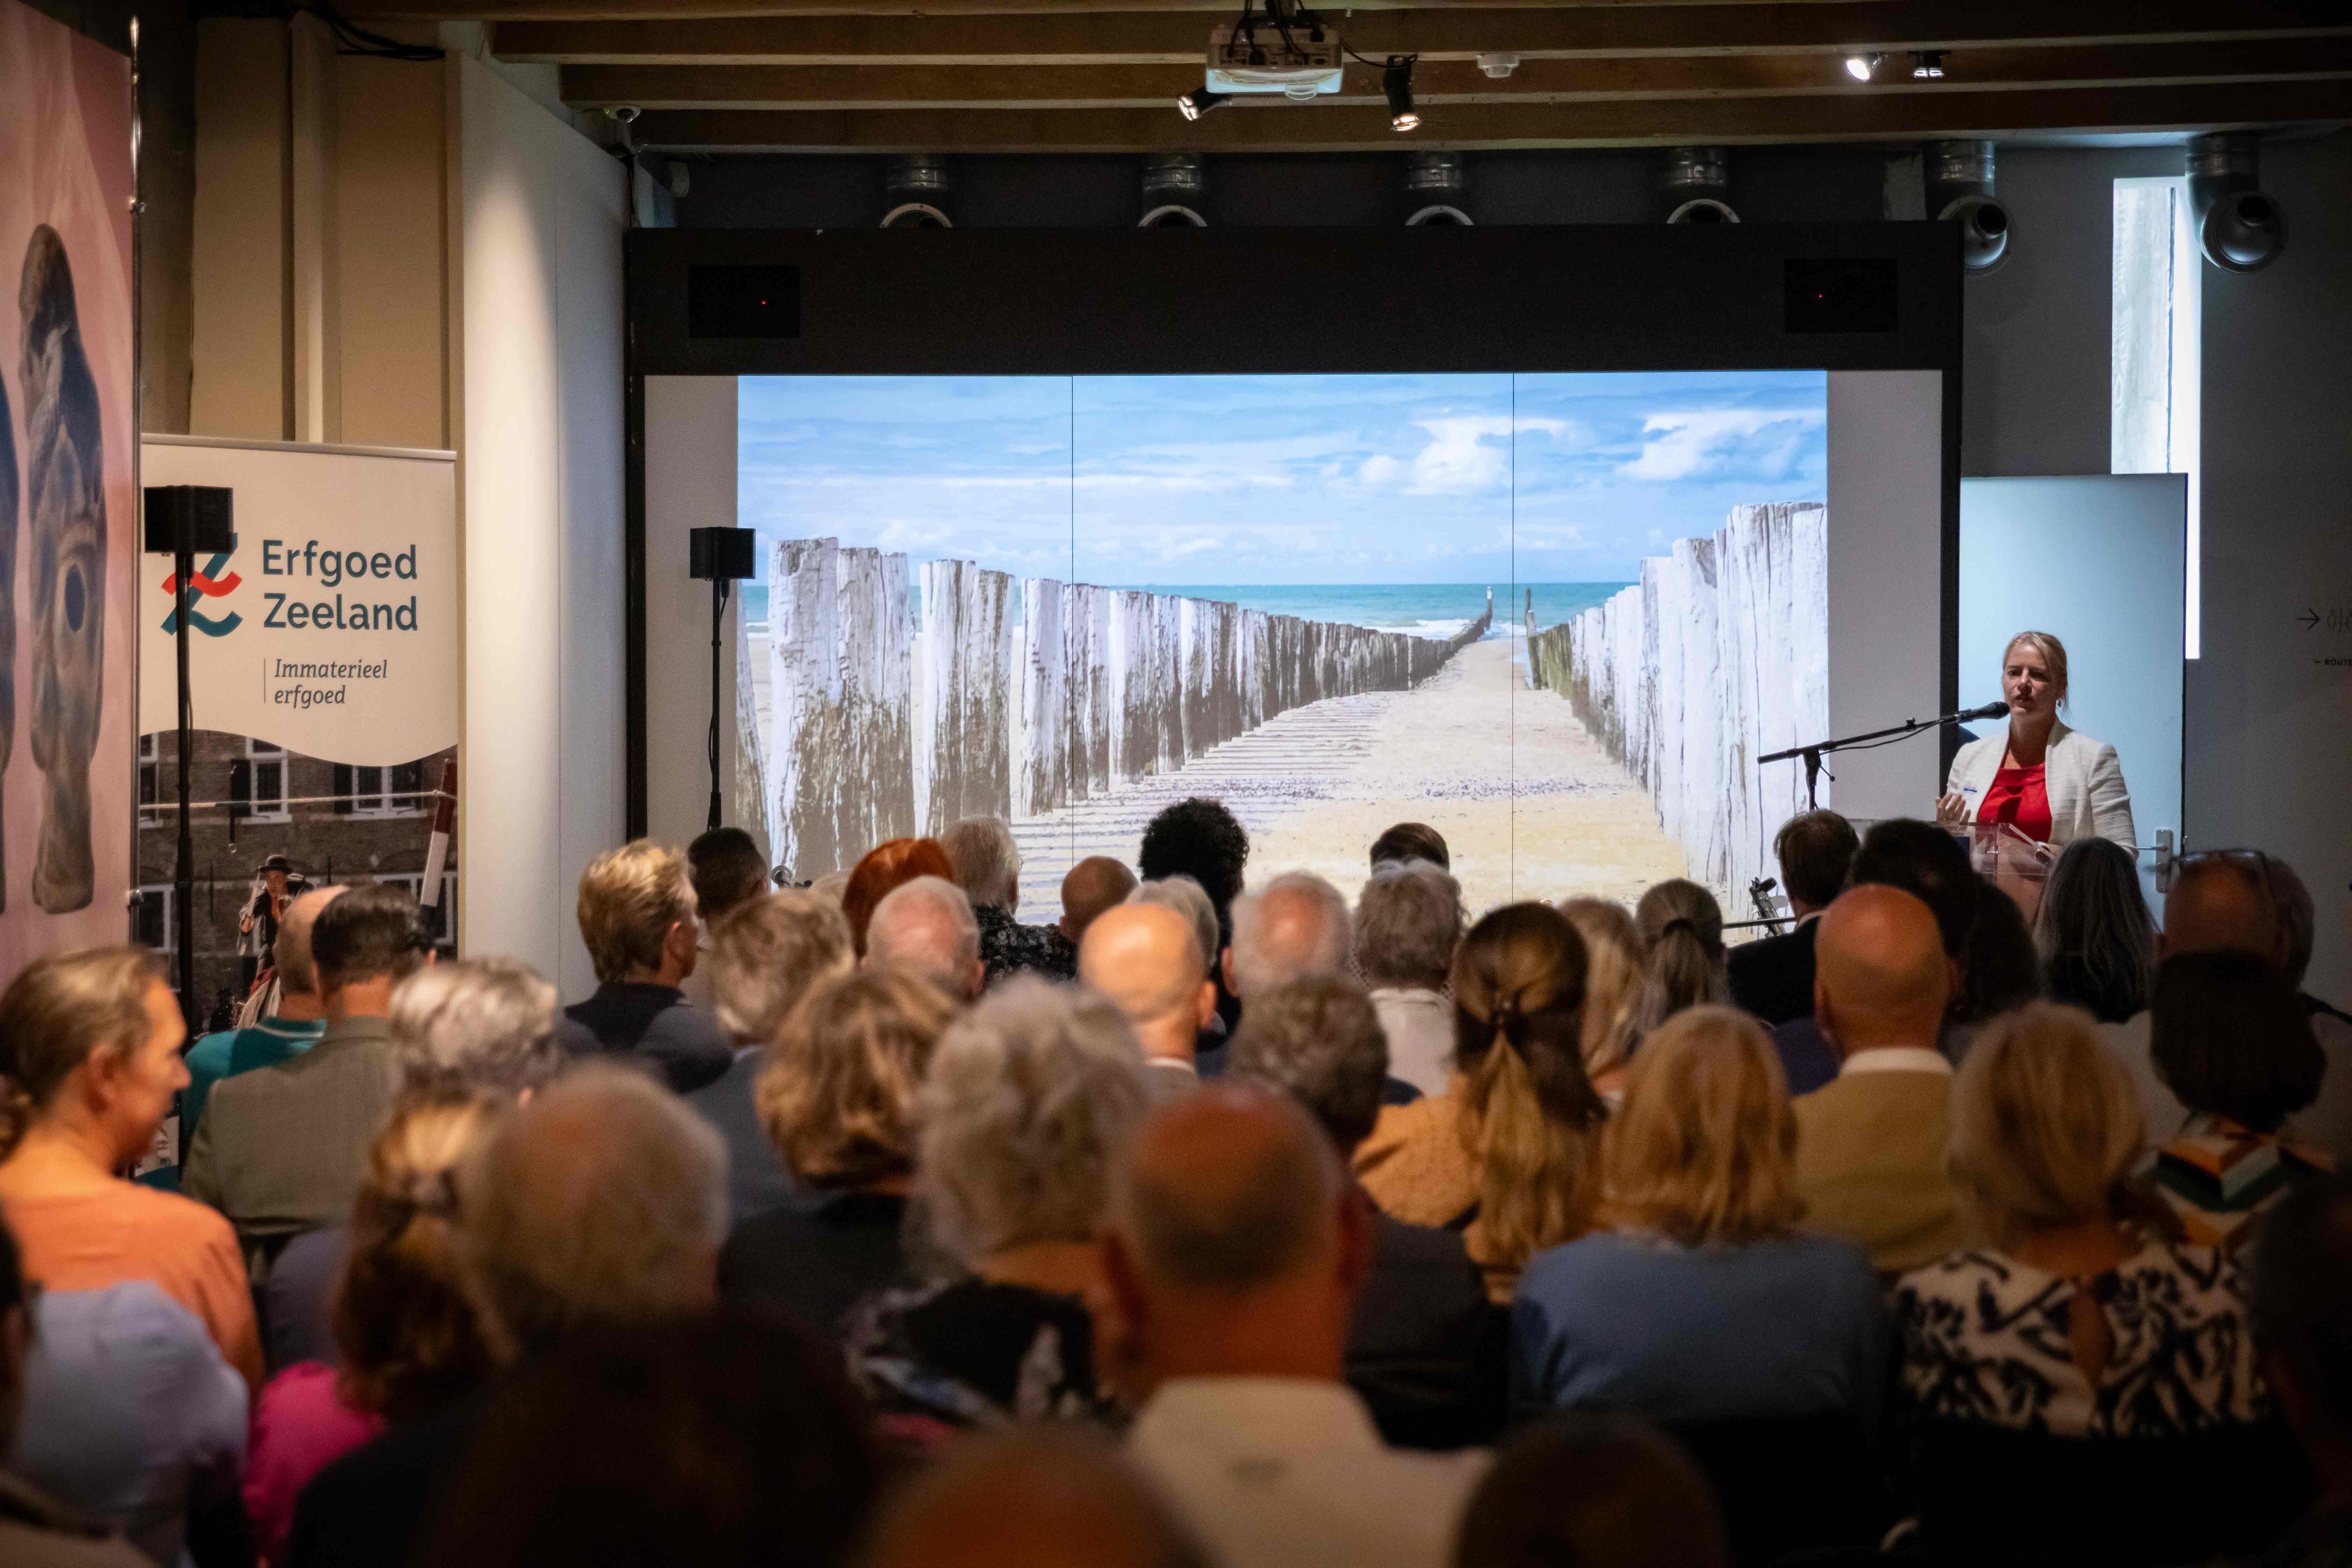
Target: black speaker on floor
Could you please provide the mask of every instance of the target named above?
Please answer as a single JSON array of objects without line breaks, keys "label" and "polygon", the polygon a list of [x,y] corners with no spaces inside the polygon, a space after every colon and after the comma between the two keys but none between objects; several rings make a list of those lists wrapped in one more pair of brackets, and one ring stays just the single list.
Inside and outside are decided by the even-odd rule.
[{"label": "black speaker on floor", "polygon": [[194,553],[215,553],[235,549],[233,491],[229,488],[181,485],[147,487],[143,495],[143,552],[171,554],[180,548],[179,530],[184,521],[189,531],[187,546]]},{"label": "black speaker on floor", "polygon": [[695,581],[743,580],[756,576],[754,530],[713,527],[692,529],[689,533],[690,575]]}]

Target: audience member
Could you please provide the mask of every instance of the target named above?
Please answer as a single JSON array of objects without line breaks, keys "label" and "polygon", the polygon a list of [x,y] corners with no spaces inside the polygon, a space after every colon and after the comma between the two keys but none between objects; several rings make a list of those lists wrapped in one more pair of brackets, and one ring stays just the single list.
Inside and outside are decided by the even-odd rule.
[{"label": "audience member", "polygon": [[131,1280],[148,1280],[198,1320],[221,1354],[255,1390],[262,1384],[263,1362],[251,1296],[233,1231],[221,1215],[198,1203],[118,1178],[147,1149],[185,1075],[179,1052],[185,1035],[181,1012],[152,954],[131,948],[97,948],[45,955],[25,965],[0,995],[0,1215],[14,1236],[25,1278],[49,1292],[94,1292]]},{"label": "audience member", "polygon": [[695,894],[698,928],[698,960],[694,969],[678,983],[681,992],[695,1008],[708,1014],[716,1005],[709,967],[713,932],[722,920],[771,889],[770,868],[757,843],[746,830],[733,826],[708,829],[689,842],[686,853],[688,881]]},{"label": "audience member", "polygon": [[2319,1089],[2326,1063],[2299,1001],[2275,967],[2252,952],[2227,950],[2182,953],[2167,959],[2158,972],[2152,1005],[2151,1050],[2155,1069],[2188,1118],[2177,1135],[2159,1141],[2154,1175],[2192,1242],[2236,1247],[2252,1219],[2278,1200],[2285,1187],[2333,1165],[2326,1152],[2312,1149],[2285,1130],[2288,1117],[2309,1104]]},{"label": "audience member", "polygon": [[1862,1436],[1874,1432],[1888,1352],[1877,1279],[1866,1257],[1848,1241],[1799,1233],[1803,1210],[1793,1171],[1798,1132],[1776,1054],[1759,1023],[1726,1005],[1685,1009],[1646,1037],[1632,1066],[1624,1104],[1602,1131],[1601,1229],[1534,1256],[1518,1282],[1511,1331],[1512,1404],[1521,1411],[1555,1407],[1624,1411],[1669,1424],[1846,1417]]},{"label": "audience member", "polygon": [[414,900],[397,885],[350,887],[316,914],[310,939],[329,1025],[317,1046],[281,1063],[237,1076],[215,1089],[184,1170],[184,1190],[223,1212],[235,1225],[255,1281],[264,1280],[278,1251],[294,1236],[343,1220],[364,1172],[368,1145],[388,1117],[401,1080],[388,1021],[393,989],[431,959],[430,944],[416,923]]},{"label": "audience member", "polygon": [[921,877],[900,884],[880,900],[869,920],[865,961],[866,968],[896,968],[923,978],[961,1005],[978,999],[988,977],[982,952],[983,931],[966,896],[954,883],[940,878]]},{"label": "audience member", "polygon": [[[1953,1089],[1949,1163],[1954,1183],[1989,1245],[1906,1273],[1892,1298],[1905,1348],[1901,1384],[1906,1408],[1916,1419],[1986,1422],[2062,1436],[2177,1436],[2262,1415],[2263,1396],[2242,1315],[2242,1290],[2234,1264],[2210,1247],[2167,1240],[2160,1209],[2131,1179],[2143,1138],[2129,1081],[2080,1012],[2041,1003],[1997,1021],[1969,1055]],[[2164,1386],[2163,1398],[2142,1396],[2152,1383]]]},{"label": "audience member", "polygon": [[[392,994],[391,1038],[404,1098],[441,1099],[485,1096],[506,1101],[520,1100],[554,1078],[571,1060],[552,1038],[557,1001],[554,988],[530,967],[509,959],[482,959],[432,965],[411,975]],[[264,1324],[270,1367],[278,1371],[305,1361],[329,1362],[337,1359],[329,1305],[351,1246],[351,1226],[341,1222],[294,1237],[278,1256],[264,1288]]]},{"label": "audience member", "polygon": [[868,922],[882,899],[898,887],[919,877],[932,876],[953,881],[955,868],[943,848],[934,838],[892,838],[875,847],[856,862],[842,889],[841,905],[851,929],[854,951],[860,960],[866,955]]},{"label": "audience member", "polygon": [[[1500,1417],[1498,1346],[1481,1279],[1456,1231],[1405,1223],[1376,1210],[1371,1215],[1371,1259],[1365,1287],[1356,1300],[1346,1351],[1346,1379],[1364,1400],[1387,1442],[1402,1447],[1449,1449],[1491,1437]],[[1369,1135],[1380,1111],[1389,1047],[1374,1002],[1352,980],[1322,974],[1290,983],[1257,998],[1233,1046],[1230,1071],[1236,1078],[1267,1083],[1294,1096],[1320,1123],[1344,1163]]]},{"label": "audience member", "polygon": [[1374,840],[1370,852],[1370,871],[1377,873],[1386,865],[1421,861],[1450,874],[1450,857],[1446,841],[1435,828],[1417,821],[1393,825]]},{"label": "audience member", "polygon": [[1725,976],[1726,951],[1722,937],[1723,918],[1717,901],[1704,887],[1682,878],[1657,884],[1644,892],[1635,906],[1634,919],[1646,950],[1646,969],[1640,1011],[1644,1034],[1687,1007],[1720,1003],[1728,998]]},{"label": "audience member", "polygon": [[1094,920],[1104,911],[1124,901],[1138,887],[1137,877],[1126,865],[1109,857],[1094,856],[1079,860],[1064,878],[1061,888],[1063,911],[1056,927],[1075,949]]},{"label": "audience member", "polygon": [[274,938],[273,972],[277,979],[277,1009],[248,1026],[205,1035],[184,1053],[191,1083],[180,1095],[180,1162],[185,1164],[212,1089],[224,1079],[283,1061],[314,1046],[325,1031],[324,1005],[310,952],[310,930],[320,910],[344,889],[336,886],[304,894],[290,903]]},{"label": "audience member", "polygon": [[710,1016],[689,1004],[680,987],[698,967],[699,936],[694,891],[687,878],[685,858],[675,850],[642,838],[593,859],[580,879],[576,918],[600,985],[590,998],[569,1006],[558,1026],[558,1040],[575,1058],[606,1054],[650,1069],[682,1094],[720,1077],[733,1058]]},{"label": "audience member", "polygon": [[885,1433],[908,1447],[928,1448],[946,1433],[1008,1419],[1113,1419],[1108,1393],[1098,1390],[1089,1297],[1100,1289],[1097,1244],[1111,1159],[1146,1111],[1147,1093],[1133,1033],[1123,1013],[1103,997],[1034,977],[1011,981],[947,1027],[935,1048],[918,1103],[917,1194],[929,1240],[945,1255],[945,1279],[915,1289],[885,1291],[859,1308],[846,1338],[854,1373],[882,1415]]},{"label": "audience member", "polygon": [[1638,1417],[1580,1413],[1527,1426],[1498,1449],[1492,1467],[1469,1500],[1454,1559],[1454,1568],[1730,1568],[1731,1558],[1715,1499],[1705,1477],[1677,1446]]},{"label": "audience member", "polygon": [[1484,1455],[1437,1456],[1390,1450],[1342,1375],[1353,1299],[1370,1258],[1367,1215],[1323,1132],[1285,1096],[1216,1086],[1158,1110],[1115,1169],[1104,1268],[1124,1334],[1120,1364],[1139,1406],[1128,1452],[1226,1568],[1297,1568],[1297,1563],[1434,1565],[1447,1563],[1462,1505],[1486,1463]]},{"label": "audience member", "polygon": [[1348,973],[1352,952],[1352,919],[1344,899],[1330,883],[1307,872],[1288,872],[1274,878],[1263,889],[1241,894],[1231,902],[1229,944],[1223,958],[1224,987],[1246,1007],[1249,996],[1311,974]]},{"label": "audience member", "polygon": [[[263,1391],[254,1409],[250,1460],[242,1489],[255,1548],[264,1562],[283,1562],[297,1497],[318,1471],[394,1424],[413,1423],[446,1409],[488,1377],[493,1358],[458,1271],[455,1182],[458,1167],[493,1127],[503,1108],[499,1100],[444,1093],[406,1101],[371,1149],[368,1176],[359,1191],[331,1310],[331,1354],[287,1363]],[[551,986],[544,1007],[553,1013]]]},{"label": "audience member", "polygon": [[[1852,886],[1888,885],[1913,894],[1933,910],[1944,952],[1958,966],[1977,912],[1979,879],[1965,851],[1949,833],[1929,822],[1892,818],[1871,826],[1855,854],[1849,879]],[[1840,1056],[1810,1016],[1776,1027],[1772,1036],[1793,1096],[1801,1098],[1837,1077]],[[1945,1048],[1941,1025],[1933,1044]]]},{"label": "audience member", "polygon": [[2101,1024],[2121,1025],[2145,1009],[2153,982],[2157,937],[2131,852],[2105,838],[2088,836],[2067,844],[2047,879],[2032,928],[2051,1000],[2084,1009]]},{"label": "audience member", "polygon": [[[1218,923],[1217,938],[1204,950],[1213,980],[1219,981],[1218,1033],[1228,1035],[1238,1019],[1239,1004],[1223,983],[1220,956],[1232,942],[1230,906],[1244,886],[1244,871],[1250,849],[1248,835],[1230,811],[1218,800],[1192,796],[1161,810],[1146,827],[1139,845],[1136,870],[1146,884],[1180,877],[1191,879],[1206,895]],[[1221,1063],[1210,1062],[1211,1075]]]},{"label": "audience member", "polygon": [[1388,1072],[1427,1096],[1443,1092],[1453,1069],[1454,1045],[1451,1002],[1443,994],[1465,923],[1459,886],[1450,875],[1429,861],[1383,862],[1362,887],[1355,915],[1356,970],[1369,987],[1387,1043]]},{"label": "audience member", "polygon": [[1507,1303],[1521,1267],[1533,1252],[1569,1240],[1589,1227],[1598,1184],[1595,1156],[1604,1110],[1582,1068],[1582,1013],[1587,964],[1582,942],[1566,917],[1548,906],[1526,902],[1494,910],[1475,924],[1457,950],[1452,977],[1455,1011],[1456,1075],[1444,1094],[1385,1109],[1354,1159],[1364,1186],[1383,1210],[1403,1221],[1462,1230],[1470,1257],[1485,1272],[1491,1300]]},{"label": "audience member", "polygon": [[1581,1047],[1588,1078],[1605,1103],[1612,1107],[1622,1100],[1628,1065],[1641,1036],[1641,1013],[1646,973],[1646,958],[1640,932],[1630,912],[1618,903],[1593,898],[1570,898],[1558,905],[1584,942],[1588,960],[1586,997],[1581,1032]]},{"label": "audience member", "polygon": [[1100,915],[1089,927],[1080,948],[1079,974],[1084,983],[1109,998],[1129,1021],[1141,1049],[1150,1095],[1156,1100],[1190,1091],[1199,1081],[1196,1053],[1201,1033],[1214,1016],[1216,992],[1208,976],[1193,925],[1179,910],[1160,903],[1132,901]]},{"label": "audience member", "polygon": [[1775,835],[1773,848],[1794,924],[1790,931],[1743,943],[1727,951],[1726,976],[1731,1000],[1771,1026],[1810,1016],[1812,1005],[1815,921],[1843,888],[1860,843],[1851,822],[1834,811],[1816,808],[1790,816]]},{"label": "audience member", "polygon": [[1034,972],[1054,979],[1072,979],[1076,970],[1076,946],[1057,925],[1025,926],[1014,920],[1019,905],[1021,857],[1009,827],[1000,817],[977,816],[955,823],[940,839],[955,870],[953,882],[966,894],[978,924],[980,952],[985,966],[985,984],[992,986],[1014,973]]},{"label": "audience member", "polygon": [[[1129,903],[1152,905],[1176,910],[1192,924],[1213,982],[1217,978],[1224,945],[1220,914],[1200,885],[1189,876],[1178,875],[1139,883],[1124,901]],[[1228,1040],[1225,1022],[1221,1018],[1213,1020],[1204,1033],[1204,1042],[1222,1046]]]},{"label": "audience member", "polygon": [[2302,878],[2287,863],[2271,857],[2268,861],[2271,884],[2278,912],[2284,975],[2310,1016],[2313,1031],[2326,1064],[2318,1098],[2296,1118],[2301,1135],[2326,1152],[2342,1166],[2352,1169],[2352,1016],[2304,989],[2315,950],[2316,915],[2312,897]]},{"label": "audience member", "polygon": [[556,1563],[631,1563],[635,1568],[706,1568],[739,1564],[774,1568],[828,1568],[845,1562],[857,1530],[880,1489],[881,1469],[860,1408],[832,1347],[793,1326],[748,1314],[722,1313],[706,1320],[598,1328],[520,1371],[493,1396],[418,1561],[478,1568],[544,1568]]},{"label": "audience member", "polygon": [[[724,1151],[715,1135],[672,1095],[640,1073],[604,1064],[572,1069],[500,1121],[458,1172],[459,1259],[488,1342],[502,1362],[540,1361],[572,1333],[599,1325],[671,1321],[709,1305],[724,1197]],[[483,1399],[478,1394],[418,1420],[400,1425],[323,1468],[299,1495],[287,1560],[292,1568],[408,1568],[428,1521],[482,1422]]]},{"label": "audience member", "polygon": [[[102,1521],[51,1495],[19,1474],[11,1463],[0,1463],[0,1560],[21,1568],[152,1568],[155,1559],[137,1550]],[[15,1455],[28,1364],[35,1347],[34,1290],[21,1269],[17,1250],[5,1223],[0,1223],[0,1462]]]},{"label": "audience member", "polygon": [[951,1000],[919,976],[891,969],[859,971],[820,984],[789,1016],[754,1089],[760,1114],[789,1174],[815,1201],[776,1207],[737,1223],[719,1260],[720,1289],[730,1300],[761,1301],[784,1309],[817,1332],[833,1333],[852,1304],[874,1290],[908,1280],[902,1235],[915,1155],[914,1102],[939,1036],[955,1013]]},{"label": "audience member", "polygon": [[1979,910],[1958,959],[1956,987],[1948,1005],[1940,1047],[1956,1061],[1963,1059],[1975,1033],[1989,1020],[2040,998],[2043,987],[2040,960],[2022,911],[2011,895],[1988,879],[1978,883]]},{"label": "audience member", "polygon": [[966,1440],[898,1491],[881,1519],[861,1560],[866,1568],[933,1568],[950,1562],[963,1568],[1209,1568],[1208,1561],[1178,1525],[1162,1499],[1099,1437],[1075,1428],[1024,1426]]},{"label": "audience member", "polygon": [[731,1226],[795,1198],[798,1192],[768,1135],[757,1107],[756,1082],[792,1009],[818,984],[847,971],[852,963],[847,922],[836,907],[806,889],[785,889],[755,900],[722,920],[712,931],[710,968],[716,1018],[735,1049],[728,1071],[686,1099],[719,1133],[729,1152],[729,1214]]},{"label": "audience member", "polygon": [[1970,1237],[1944,1163],[1952,1067],[1935,1044],[1952,986],[1952,972],[1931,907],[1897,887],[1859,885],[1840,897],[1822,918],[1816,942],[1815,1019],[1843,1062],[1833,1081],[1796,1100],[1798,1188],[1815,1227],[1860,1243],[1881,1271],[1912,1268],[1961,1247]]},{"label": "audience member", "polygon": [[2268,1215],[2252,1254],[2251,1318],[2261,1370],[2316,1480],[2315,1496],[2307,1513],[2275,1547],[2257,1559],[2260,1568],[2340,1568],[2352,1562],[2352,1184],[2338,1180],[2311,1186],[2290,1196]]}]

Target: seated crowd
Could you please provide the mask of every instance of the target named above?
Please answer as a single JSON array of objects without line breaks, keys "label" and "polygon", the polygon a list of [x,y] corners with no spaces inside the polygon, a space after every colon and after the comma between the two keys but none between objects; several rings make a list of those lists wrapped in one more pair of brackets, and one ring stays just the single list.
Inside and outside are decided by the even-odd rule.
[{"label": "seated crowd", "polygon": [[[2309,891],[2283,862],[2240,851],[2183,861],[2155,921],[2128,853],[2085,838],[2059,856],[2032,919],[1933,824],[1801,815],[1777,837],[1791,927],[1741,942],[1699,883],[1467,912],[1437,831],[1404,823],[1380,837],[1354,902],[1320,876],[1247,877],[1248,835],[1221,803],[1192,798],[1150,823],[1135,861],[1080,860],[1051,923],[1023,923],[1019,847],[994,818],[882,845],[816,886],[776,889],[751,837],[716,828],[682,853],[641,840],[598,857],[581,878],[577,922],[599,984],[570,1006],[530,967],[497,957],[438,963],[405,893],[373,884],[306,892],[278,929],[270,1017],[192,1045],[152,955],[102,948],[36,959],[0,994],[0,1561],[12,1564],[1094,1564],[1712,1565],[1865,1562],[2352,1563],[2352,1020],[2302,990],[2316,941]],[[184,1149],[160,1174],[125,1179],[175,1115]]]}]

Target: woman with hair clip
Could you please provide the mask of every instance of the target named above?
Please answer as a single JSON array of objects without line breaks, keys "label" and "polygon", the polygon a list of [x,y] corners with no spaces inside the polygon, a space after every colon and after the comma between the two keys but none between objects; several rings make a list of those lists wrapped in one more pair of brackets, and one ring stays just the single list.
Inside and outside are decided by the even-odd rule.
[{"label": "woman with hair clip", "polygon": [[1451,978],[1454,1001],[1455,1068],[1444,1093],[1384,1110],[1354,1163],[1367,1191],[1385,1212],[1404,1222],[1458,1229],[1495,1301],[1508,1302],[1521,1268],[1533,1252],[1570,1239],[1589,1229],[1597,1195],[1595,1155],[1606,1108],[1585,1075],[1582,1030],[1587,970],[1585,945],[1568,919],[1548,904],[1522,903],[1494,910],[1474,925],[1455,953]]},{"label": "woman with hair clip", "polygon": [[1712,894],[1699,883],[1676,878],[1658,884],[1646,890],[1635,907],[1634,921],[1647,947],[1646,974],[1640,1012],[1642,1030],[1650,1031],[1688,1007],[1728,1001],[1722,910]]},{"label": "woman with hair clip", "polygon": [[340,1365],[308,1360],[281,1370],[264,1389],[255,1409],[244,1495],[256,1552],[264,1565],[284,1562],[298,1495],[321,1468],[385,1429],[436,1414],[482,1383],[495,1362],[460,1279],[455,1185],[456,1169],[497,1123],[505,1104],[486,1097],[448,1096],[407,1101],[371,1148],[368,1172],[354,1204],[349,1256],[329,1310]]}]

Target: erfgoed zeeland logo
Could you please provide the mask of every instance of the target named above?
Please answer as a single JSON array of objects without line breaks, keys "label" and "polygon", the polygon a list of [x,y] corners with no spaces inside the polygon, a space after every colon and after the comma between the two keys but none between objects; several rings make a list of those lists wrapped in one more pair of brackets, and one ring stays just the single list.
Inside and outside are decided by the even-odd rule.
[{"label": "erfgoed zeeland logo", "polygon": [[174,596],[175,607],[166,617],[161,628],[167,634],[177,634],[184,615],[191,627],[209,637],[219,637],[235,631],[243,621],[240,614],[233,610],[216,620],[194,608],[198,597],[217,598],[226,595],[241,585],[241,576],[233,571],[222,575],[232,552],[224,552],[215,554],[203,568],[193,573],[186,585],[180,584],[176,571],[163,581],[163,589]]}]

